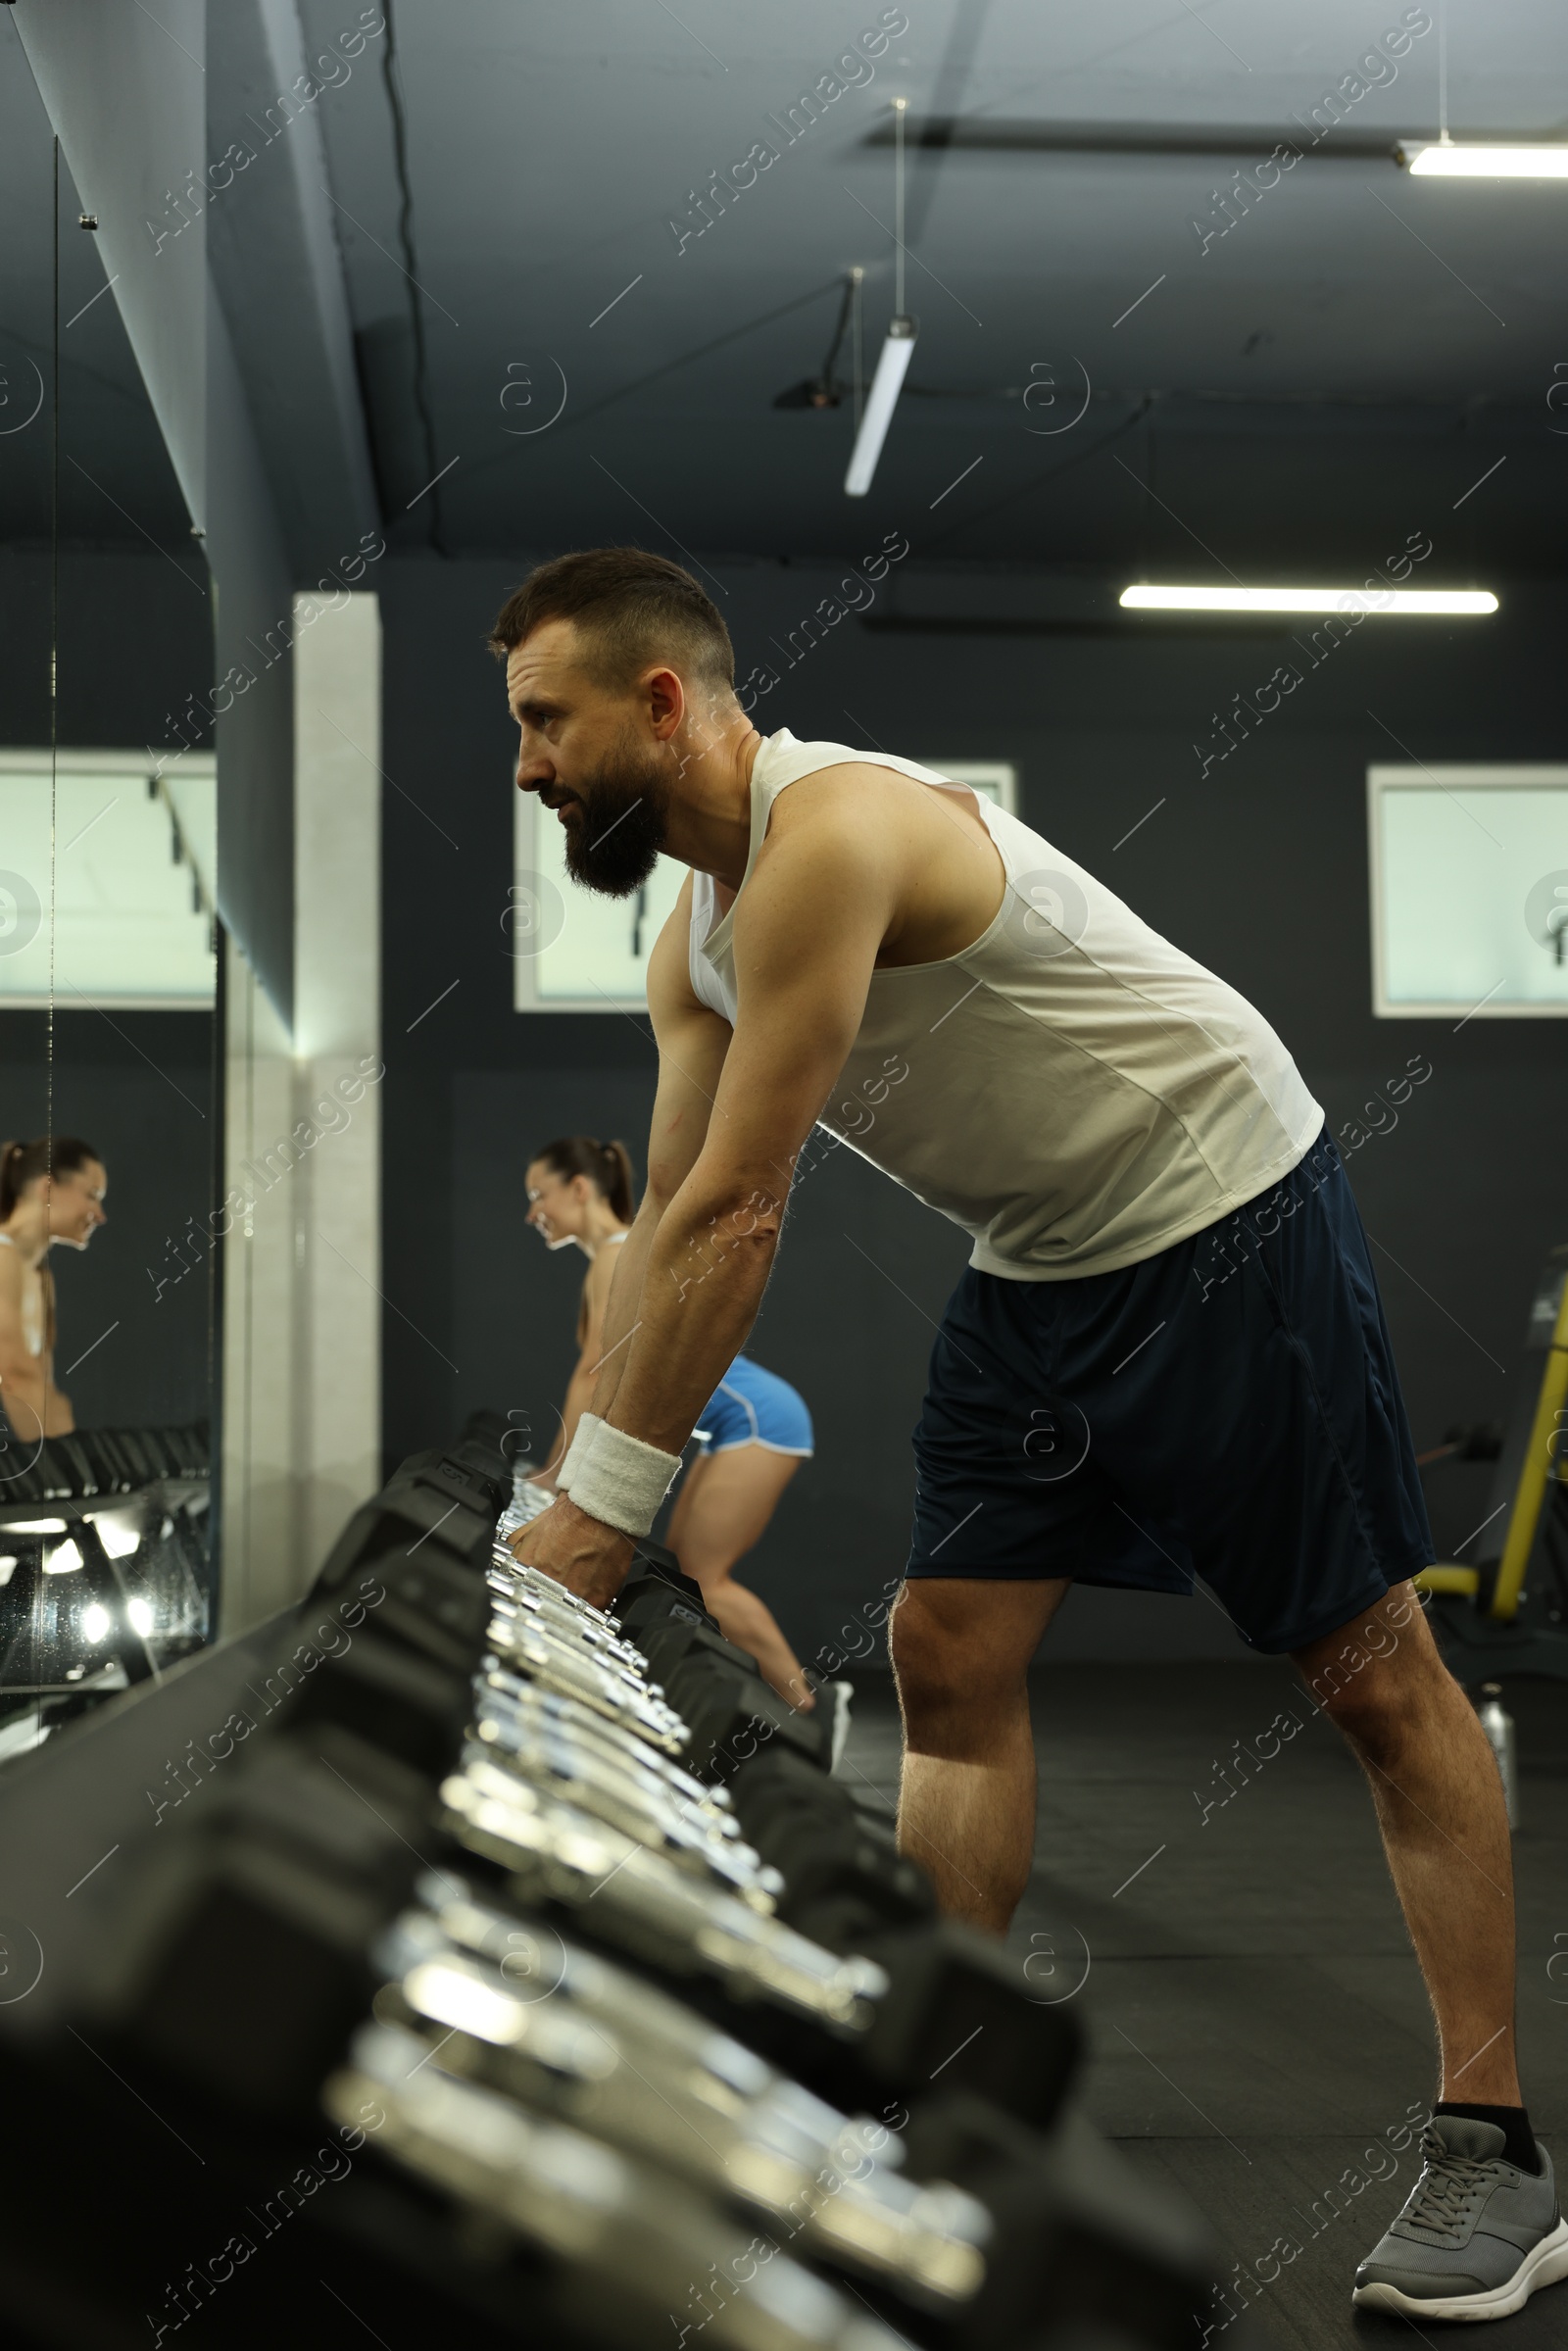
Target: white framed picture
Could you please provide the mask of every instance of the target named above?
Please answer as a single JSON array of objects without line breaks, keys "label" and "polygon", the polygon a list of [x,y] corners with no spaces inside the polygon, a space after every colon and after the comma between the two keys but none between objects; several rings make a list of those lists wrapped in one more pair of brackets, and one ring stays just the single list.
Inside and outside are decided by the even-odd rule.
[{"label": "white framed picture", "polygon": [[1568,764],[1370,765],[1367,776],[1374,1014],[1380,1017],[1515,1018],[1568,1016]]},{"label": "white framed picture", "polygon": [[211,1006],[215,998],[216,762],[212,753],[186,752],[162,773],[144,752],[90,751],[0,750],[0,1005],[16,1009],[54,1002],[58,1008],[191,1009]]}]

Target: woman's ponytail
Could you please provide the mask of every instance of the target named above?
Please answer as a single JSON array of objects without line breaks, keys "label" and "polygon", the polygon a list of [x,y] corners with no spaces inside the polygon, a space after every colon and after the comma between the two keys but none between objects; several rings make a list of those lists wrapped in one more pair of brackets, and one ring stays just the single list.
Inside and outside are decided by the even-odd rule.
[{"label": "woman's ponytail", "polygon": [[629,1224],[635,1213],[633,1165],[627,1149],[621,1141],[613,1140],[599,1146],[603,1170],[599,1185],[618,1221]]},{"label": "woman's ponytail", "polygon": [[635,1182],[633,1164],[625,1145],[619,1141],[602,1142],[586,1135],[561,1137],[535,1151],[532,1156],[567,1182],[579,1174],[587,1178],[620,1223],[629,1224],[635,1215]]}]

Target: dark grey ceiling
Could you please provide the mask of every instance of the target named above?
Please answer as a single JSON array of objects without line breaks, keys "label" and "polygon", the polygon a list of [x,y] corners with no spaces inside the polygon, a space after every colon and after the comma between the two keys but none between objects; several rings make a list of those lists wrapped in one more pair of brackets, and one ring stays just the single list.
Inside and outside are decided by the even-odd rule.
[{"label": "dark grey ceiling", "polygon": [[[188,518],[92,235],[78,226],[79,202],[63,156],[59,178],[60,504],[62,536],[70,542],[172,548],[189,573],[202,568],[190,544]],[[38,97],[10,7],[0,9],[0,540],[23,544],[47,540],[51,515],[54,237],[54,152],[50,123]]]},{"label": "dark grey ceiling", "polygon": [[[621,537],[701,555],[850,556],[900,529],[922,557],[1112,582],[1130,572],[1361,575],[1416,530],[1434,539],[1433,578],[1541,576],[1558,568],[1568,413],[1545,404],[1568,370],[1562,281],[1568,184],[1414,180],[1391,160],[1393,139],[1438,128],[1441,30],[1391,0],[1107,0],[1073,10],[1023,0],[909,0],[906,26],[790,140],[788,114],[868,28],[905,13],[842,0],[395,0],[346,77],[316,100],[379,491],[393,547],[515,553]],[[134,535],[107,501],[169,546],[185,523],[108,296],[63,336],[67,446],[100,487],[74,480],[63,513],[73,536]],[[870,498],[844,499],[851,407],[776,409],[775,395],[822,369],[849,268],[860,266],[868,367],[893,307],[893,152],[886,138],[894,96],[909,100],[906,301],[921,322],[912,369]],[[1547,134],[1568,116],[1568,20],[1550,0],[1448,0],[1447,109],[1457,130]],[[7,365],[48,352],[49,140],[13,29],[0,21],[7,289],[0,329]],[[0,442],[0,529],[35,537],[48,521],[44,439],[27,431]],[[103,281],[70,205],[61,264],[66,317]],[[358,13],[344,0],[300,0],[310,55],[337,48]],[[256,335],[287,293],[256,272],[223,292]],[[310,479],[312,413],[300,403],[271,461]],[[779,154],[745,191],[696,199],[763,140]],[[1225,234],[1217,197],[1239,170],[1255,184]],[[1259,198],[1275,142],[1309,149]],[[1335,90],[1343,121],[1312,145],[1313,109]],[[1364,68],[1386,31],[1403,55]]]}]

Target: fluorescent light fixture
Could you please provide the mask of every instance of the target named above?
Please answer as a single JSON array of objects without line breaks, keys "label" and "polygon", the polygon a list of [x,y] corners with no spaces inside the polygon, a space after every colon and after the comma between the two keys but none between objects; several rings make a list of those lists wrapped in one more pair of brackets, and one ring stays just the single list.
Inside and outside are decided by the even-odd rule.
[{"label": "fluorescent light fixture", "polygon": [[83,1564],[82,1553],[74,1540],[69,1539],[56,1544],[45,1555],[43,1563],[46,1573],[58,1574],[79,1571]]},{"label": "fluorescent light fixture", "polygon": [[1568,178],[1568,143],[1542,145],[1400,141],[1396,149],[1399,160],[1413,175],[1443,175],[1498,178]]},{"label": "fluorescent light fixture", "polygon": [[1358,612],[1370,615],[1481,614],[1495,612],[1499,600],[1490,591],[1370,589],[1366,588],[1211,587],[1182,585],[1135,585],[1123,590],[1119,602],[1122,609],[1195,612]]},{"label": "fluorescent light fixture", "polygon": [[139,1597],[132,1597],[128,1603],[127,1613],[132,1629],[144,1639],[152,1634],[154,1627],[153,1613],[148,1601]]},{"label": "fluorescent light fixture", "polygon": [[97,1645],[105,1639],[110,1629],[110,1619],[108,1611],[99,1603],[91,1603],[84,1609],[81,1622],[83,1636],[89,1644]]},{"label": "fluorescent light fixture", "polygon": [[845,494],[854,497],[863,496],[868,492],[912,353],[917,332],[917,321],[911,317],[893,318],[879,358],[845,480]]},{"label": "fluorescent light fixture", "polygon": [[41,1534],[62,1535],[66,1533],[68,1522],[61,1518],[43,1518],[33,1521],[7,1521],[5,1531],[7,1535],[29,1534]]}]

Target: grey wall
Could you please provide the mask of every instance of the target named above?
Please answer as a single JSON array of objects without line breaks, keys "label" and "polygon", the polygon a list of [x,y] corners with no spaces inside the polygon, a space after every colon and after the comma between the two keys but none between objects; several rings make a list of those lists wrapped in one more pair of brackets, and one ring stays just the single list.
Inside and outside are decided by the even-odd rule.
[{"label": "grey wall", "polygon": [[[758,707],[758,722],[927,759],[1010,758],[1020,764],[1025,818],[1118,890],[1149,921],[1254,1000],[1290,1045],[1336,1129],[1418,1050],[1434,1068],[1397,1126],[1348,1162],[1377,1256],[1418,1446],[1435,1444],[1449,1421],[1506,1414],[1530,1289],[1545,1249],[1568,1235],[1568,1109],[1562,1026],[1551,1021],[1377,1022],[1370,1013],[1364,767],[1399,755],[1387,727],[1420,759],[1562,758],[1553,681],[1564,614],[1560,597],[1518,591],[1494,621],[1447,626],[1370,622],[1311,673],[1265,728],[1202,781],[1193,749],[1235,691],[1260,684],[1289,649],[1272,640],[897,633],[845,622]],[[510,723],[483,633],[505,590],[527,564],[387,563],[387,977],[388,1452],[411,1450],[478,1403],[524,1413],[548,1433],[568,1364],[577,1262],[545,1254],[521,1229],[521,1169],[531,1145],[565,1126],[643,1139],[654,1071],[646,1025],[620,1015],[516,1016],[500,920],[511,872]],[[819,1458],[796,1480],[757,1558],[756,1581],[808,1652],[899,1568],[911,1494],[907,1435],[918,1401],[931,1324],[965,1254],[961,1237],[846,1153],[804,1186],[754,1344],[760,1357],[800,1384],[817,1419]],[[1054,1642],[1128,1654],[1230,1649],[1232,1636],[1209,1605],[1078,1594]],[[815,567],[718,567],[741,671],[765,659],[830,583]],[[1441,1549],[1485,1516],[1485,1470],[1450,1470],[1428,1481]],[[993,610],[1005,582],[929,572],[917,581],[922,609]]]}]

